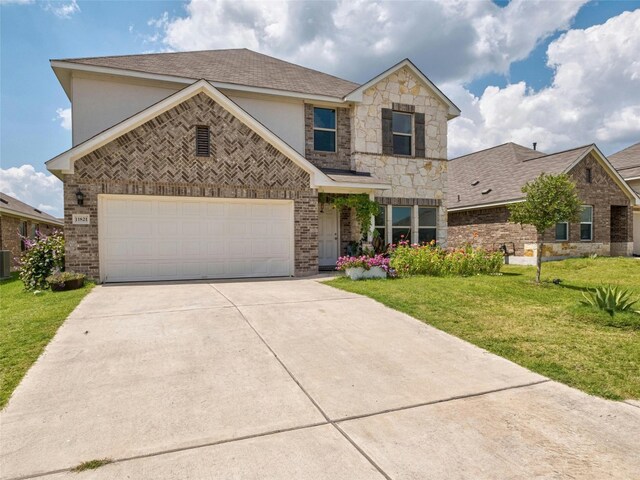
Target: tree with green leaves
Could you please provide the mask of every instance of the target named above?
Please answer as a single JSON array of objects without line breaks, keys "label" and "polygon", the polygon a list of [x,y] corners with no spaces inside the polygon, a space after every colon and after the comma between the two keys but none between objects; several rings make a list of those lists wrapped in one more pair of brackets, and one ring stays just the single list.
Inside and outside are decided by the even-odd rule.
[{"label": "tree with green leaves", "polygon": [[578,220],[582,207],[576,191],[576,186],[566,174],[548,175],[543,173],[536,179],[525,184],[521,190],[525,195],[525,201],[508,205],[510,212],[510,222],[522,225],[532,225],[536,230],[537,234],[536,283],[540,283],[541,267],[542,263],[543,233],[561,222],[572,222]]}]

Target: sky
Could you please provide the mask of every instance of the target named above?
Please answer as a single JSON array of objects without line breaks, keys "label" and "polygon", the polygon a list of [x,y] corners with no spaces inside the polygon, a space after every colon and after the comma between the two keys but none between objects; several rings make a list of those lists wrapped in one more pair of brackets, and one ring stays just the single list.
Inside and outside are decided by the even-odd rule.
[{"label": "sky", "polygon": [[71,147],[71,124],[70,103],[49,65],[49,59],[224,48],[247,48],[358,82],[363,83],[407,56],[462,109],[462,115],[449,123],[449,158],[510,141],[528,146],[535,141],[541,151],[552,152],[595,142],[607,155],[640,141],[640,1],[548,0],[438,0],[413,2],[346,0],[305,2],[226,0],[158,1],[0,0],[0,190],[58,217],[62,216],[62,183],[47,172],[44,162]]}]

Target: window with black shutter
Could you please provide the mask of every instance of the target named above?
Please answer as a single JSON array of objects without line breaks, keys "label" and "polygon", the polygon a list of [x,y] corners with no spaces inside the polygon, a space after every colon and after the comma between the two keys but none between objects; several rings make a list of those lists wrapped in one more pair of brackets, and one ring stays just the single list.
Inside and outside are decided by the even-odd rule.
[{"label": "window with black shutter", "polygon": [[210,130],[208,126],[196,126],[196,156],[209,157],[210,155]]}]

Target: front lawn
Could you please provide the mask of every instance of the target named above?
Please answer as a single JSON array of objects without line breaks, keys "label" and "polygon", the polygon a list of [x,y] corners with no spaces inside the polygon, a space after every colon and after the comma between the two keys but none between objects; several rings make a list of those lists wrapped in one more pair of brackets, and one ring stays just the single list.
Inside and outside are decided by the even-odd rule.
[{"label": "front lawn", "polygon": [[13,391],[27,371],[39,356],[65,319],[92,287],[90,283],[81,289],[63,292],[44,291],[37,294],[25,291],[22,283],[14,273],[11,279],[0,281],[0,408],[4,407]]},{"label": "front lawn", "polygon": [[[419,277],[391,280],[352,281],[346,278],[337,278],[327,283],[332,286],[368,296],[384,304],[513,361],[531,370],[589,393],[612,399],[640,399],[640,315],[631,313],[617,314],[612,318],[607,314],[579,304],[584,289],[610,283],[630,288],[640,297],[640,260],[628,258],[588,258],[545,263],[542,270],[543,285],[533,284],[535,267],[505,266],[500,276],[448,277]],[[550,282],[553,278],[562,279],[559,286]],[[640,303],[634,307],[640,310]]]}]

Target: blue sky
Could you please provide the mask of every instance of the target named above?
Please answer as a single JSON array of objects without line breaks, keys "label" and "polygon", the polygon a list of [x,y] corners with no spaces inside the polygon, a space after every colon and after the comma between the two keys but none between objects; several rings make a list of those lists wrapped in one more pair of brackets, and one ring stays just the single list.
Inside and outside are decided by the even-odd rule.
[{"label": "blue sky", "polygon": [[[593,57],[578,46],[597,34],[587,29],[617,18],[640,31],[640,20],[619,15],[640,9],[640,1],[549,2],[545,0],[504,2],[474,1],[452,12],[447,4],[421,2],[404,5],[389,2],[253,3],[241,0],[192,1],[54,1],[0,0],[0,175],[0,188],[22,199],[48,208],[50,212],[60,216],[60,184],[47,176],[44,161],[71,147],[71,131],[63,127],[59,112],[71,106],[49,65],[49,59],[209,48],[246,47],[361,82],[408,56],[462,108],[464,118],[450,126],[450,156],[510,140],[525,142],[536,140],[551,150],[596,141],[607,154],[640,140],[640,128],[617,135],[596,122],[594,118],[608,116],[613,122],[640,116],[640,95],[631,91],[623,106],[611,104],[594,93],[591,104],[576,106],[578,121],[549,126],[535,118],[540,105],[563,104],[564,111],[575,107],[566,103],[567,95],[553,85],[557,72],[571,72],[571,57]],[[640,50],[640,42],[628,36],[611,40],[611,54],[624,66],[625,52],[616,47],[620,42],[633,41],[636,53]],[[634,88],[632,74],[620,80],[620,88]],[[33,191],[51,185],[51,191],[43,196]],[[520,109],[519,115],[504,114],[505,108]],[[415,11],[415,19],[406,20],[406,9]],[[551,45],[555,66],[547,65]],[[609,62],[600,59],[598,67],[607,68]],[[575,31],[575,42],[565,35]],[[613,34],[623,28],[610,25]],[[372,38],[372,31],[379,32],[379,39]],[[25,164],[33,167],[17,172]]]}]

